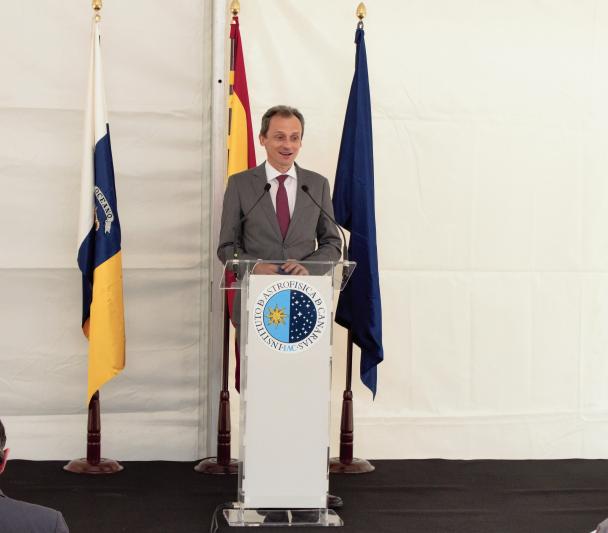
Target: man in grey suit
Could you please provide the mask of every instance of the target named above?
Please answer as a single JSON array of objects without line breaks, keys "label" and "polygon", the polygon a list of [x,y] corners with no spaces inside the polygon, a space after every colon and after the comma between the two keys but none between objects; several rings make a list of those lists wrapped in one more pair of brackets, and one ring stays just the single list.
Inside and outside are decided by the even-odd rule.
[{"label": "man in grey suit", "polygon": [[[271,274],[282,273],[294,275],[308,275],[307,269],[298,261],[337,261],[341,254],[341,240],[337,229],[315,204],[308,194],[333,217],[333,210],[328,180],[317,173],[302,168],[294,162],[301,147],[304,128],[304,117],[297,109],[286,106],[274,106],[263,115],[259,140],[267,154],[267,161],[258,167],[230,176],[225,193],[218,250],[218,257],[224,262],[234,258],[256,260],[285,260],[283,264],[258,264],[255,269],[255,274]],[[239,228],[239,220],[249,211],[248,216]],[[262,197],[258,205],[253,205]]]},{"label": "man in grey suit", "polygon": [[[297,109],[286,106],[274,106],[263,115],[259,137],[260,144],[266,149],[267,161],[255,168],[230,176],[224,196],[221,228],[217,255],[223,263],[231,259],[250,260],[276,260],[284,262],[278,264],[258,263],[252,271],[256,274],[274,274],[307,275],[309,270],[299,261],[338,261],[341,255],[341,240],[336,226],[315,203],[319,204],[333,219],[333,210],[328,180],[317,173],[302,168],[294,162],[301,148],[304,129],[304,118]],[[342,506],[342,498],[328,494],[328,507],[335,508]],[[233,320],[238,330],[239,324],[239,294],[235,298]]]},{"label": "man in grey suit", "polygon": [[[65,521],[61,513],[53,509],[8,498],[0,490],[0,532],[5,533],[68,533],[69,531]],[[6,466],[9,450],[5,449],[6,436],[4,427],[0,419],[0,474],[2,474]]]}]

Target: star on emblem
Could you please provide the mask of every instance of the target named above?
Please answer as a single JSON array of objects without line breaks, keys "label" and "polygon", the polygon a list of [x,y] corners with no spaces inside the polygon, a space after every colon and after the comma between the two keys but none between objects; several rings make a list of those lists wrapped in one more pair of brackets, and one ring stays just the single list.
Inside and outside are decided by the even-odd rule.
[{"label": "star on emblem", "polygon": [[271,325],[278,326],[284,324],[287,317],[286,313],[285,313],[283,308],[279,308],[277,304],[273,309],[270,309],[266,318],[267,318]]}]

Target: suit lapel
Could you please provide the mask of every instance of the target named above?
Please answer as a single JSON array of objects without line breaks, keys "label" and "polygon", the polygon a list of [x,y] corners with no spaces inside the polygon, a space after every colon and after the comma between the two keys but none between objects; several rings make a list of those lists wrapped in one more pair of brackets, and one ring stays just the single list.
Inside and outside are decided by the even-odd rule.
[{"label": "suit lapel", "polygon": [[[267,193],[264,198],[260,202],[260,207],[265,213],[278,240],[282,242],[282,238],[275,210],[271,198],[270,193]],[[267,184],[267,178],[265,170],[265,162],[252,170],[255,178],[251,180],[254,202],[263,193],[265,185]]]}]

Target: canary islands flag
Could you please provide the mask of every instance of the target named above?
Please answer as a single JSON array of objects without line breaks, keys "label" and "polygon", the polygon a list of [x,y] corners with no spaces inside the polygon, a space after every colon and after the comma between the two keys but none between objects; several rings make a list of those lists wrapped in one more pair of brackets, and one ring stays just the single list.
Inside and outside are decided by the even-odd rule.
[{"label": "canary islands flag", "polygon": [[84,151],[82,171],[79,231],[78,265],[82,273],[83,295],[82,328],[89,341],[88,400],[105,383],[114,377],[125,367],[125,341],[121,253],[121,233],[117,209],[116,191],[110,140],[109,126],[107,121],[101,57],[99,22],[94,19],[93,23],[88,92],[85,116]]}]

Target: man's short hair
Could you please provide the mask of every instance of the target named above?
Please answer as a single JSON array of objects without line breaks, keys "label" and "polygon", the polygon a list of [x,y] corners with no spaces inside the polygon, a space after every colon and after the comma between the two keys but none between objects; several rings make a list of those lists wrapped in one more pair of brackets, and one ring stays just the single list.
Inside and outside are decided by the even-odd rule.
[{"label": "man's short hair", "polygon": [[0,462],[3,460],[4,456],[4,448],[6,444],[6,436],[5,429],[3,425],[1,419],[0,421]]},{"label": "man's short hair", "polygon": [[284,105],[278,105],[272,107],[265,112],[262,118],[261,125],[260,134],[266,138],[272,116],[277,115],[281,117],[288,118],[294,116],[300,121],[302,129],[302,138],[304,131],[304,118],[301,112],[296,108]]}]

